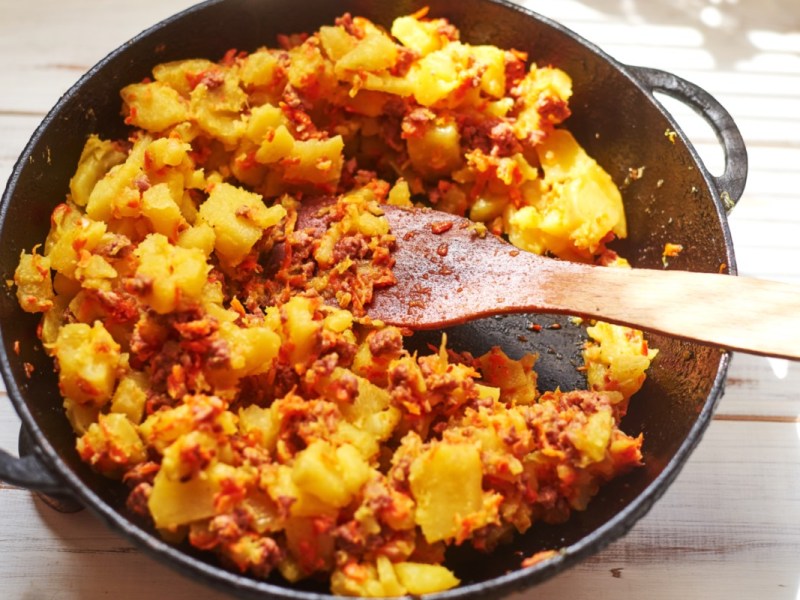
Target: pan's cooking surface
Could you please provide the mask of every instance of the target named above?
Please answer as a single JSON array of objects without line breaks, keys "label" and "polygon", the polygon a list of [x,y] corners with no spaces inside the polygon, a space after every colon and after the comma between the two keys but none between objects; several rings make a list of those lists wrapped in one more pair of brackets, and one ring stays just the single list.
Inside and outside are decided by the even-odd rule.
[{"label": "pan's cooking surface", "polygon": [[[734,265],[727,232],[716,195],[688,147],[665,140],[664,131],[674,126],[619,67],[550,23],[522,26],[521,14],[507,6],[472,2],[430,3],[432,13],[450,17],[461,28],[464,39],[474,43],[490,42],[529,51],[537,60],[561,67],[571,74],[575,83],[570,130],[621,185],[632,169],[645,165],[647,176],[623,189],[631,237],[617,248],[637,266],[660,266],[663,244],[678,238],[685,241],[684,268],[712,272],[722,263]],[[393,15],[414,10],[418,3],[360,2],[341,4],[311,1],[302,12],[293,5],[244,1],[210,3],[158,28],[114,56],[89,76],[86,88],[72,90],[45,125],[13,175],[3,203],[0,262],[7,277],[13,270],[21,248],[29,248],[44,236],[53,204],[63,197],[87,132],[96,132],[106,137],[120,136],[118,90],[123,84],[143,78],[155,62],[190,56],[220,57],[230,46],[249,50],[263,44],[266,32],[311,30],[346,9],[387,23]],[[588,510],[563,527],[543,528],[495,554],[491,561],[471,556],[461,557],[459,573],[470,583],[502,575],[524,555],[552,546],[573,545],[577,557],[624,532],[664,489],[704,427],[721,384],[728,357],[718,352],[658,337],[650,342],[661,351],[624,424],[629,433],[645,432],[645,468],[604,489]],[[72,452],[73,435],[64,417],[49,363],[33,339],[35,319],[20,315],[11,295],[0,297],[0,316],[9,392],[32,431],[35,440],[60,457],[58,467],[65,470],[84,501],[108,503],[96,506],[119,527],[130,528],[121,509],[125,491],[90,472]],[[517,316],[483,321],[447,332],[452,344],[480,352],[479,346],[500,342],[511,354],[538,350],[541,387],[570,386],[581,377],[574,366],[584,331],[561,317]],[[22,363],[31,362],[38,376],[28,380]],[[148,544],[147,534],[132,528],[131,534]],[[535,336],[527,326],[533,321],[544,326]],[[418,341],[439,343],[436,334],[426,334]],[[549,574],[553,568],[530,575],[531,582]],[[212,567],[201,567],[214,578],[223,577]],[[21,340],[21,355],[14,354],[15,341]],[[563,327],[559,330],[546,327],[557,320]],[[662,196],[674,199],[670,204],[656,201]],[[645,498],[638,496],[654,484]]]}]

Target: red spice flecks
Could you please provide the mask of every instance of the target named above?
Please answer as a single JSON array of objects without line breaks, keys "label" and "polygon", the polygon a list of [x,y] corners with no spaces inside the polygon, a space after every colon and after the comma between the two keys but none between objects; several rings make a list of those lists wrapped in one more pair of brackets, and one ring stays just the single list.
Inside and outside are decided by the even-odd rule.
[{"label": "red spice flecks", "polygon": [[453,226],[453,221],[438,221],[431,223],[431,229],[432,233],[437,234],[441,234],[450,230]]}]

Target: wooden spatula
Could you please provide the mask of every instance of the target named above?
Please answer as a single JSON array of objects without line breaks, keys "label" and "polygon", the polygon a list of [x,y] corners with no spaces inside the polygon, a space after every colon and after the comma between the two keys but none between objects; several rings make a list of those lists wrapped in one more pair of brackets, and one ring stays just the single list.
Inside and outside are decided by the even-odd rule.
[{"label": "wooden spatula", "polygon": [[[519,250],[491,233],[481,235],[473,222],[438,211],[384,206],[385,214],[397,239],[395,273],[398,285],[378,290],[367,312],[371,318],[413,329],[430,329],[454,325],[481,317],[512,312],[550,312],[597,319],[749,353],[800,360],[800,286],[737,276],[679,271],[598,267],[547,258]],[[320,205],[303,206],[298,223],[313,219]]]}]

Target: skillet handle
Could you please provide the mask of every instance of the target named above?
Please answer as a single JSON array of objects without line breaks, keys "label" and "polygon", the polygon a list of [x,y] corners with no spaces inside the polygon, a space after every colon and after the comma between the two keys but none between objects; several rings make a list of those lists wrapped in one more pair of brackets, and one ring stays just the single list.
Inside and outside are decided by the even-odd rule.
[{"label": "skillet handle", "polygon": [[48,505],[58,511],[67,513],[80,511],[83,507],[67,489],[57,476],[53,474],[36,453],[26,430],[22,428],[20,432],[19,444],[20,458],[15,457],[4,450],[0,449],[0,481],[24,488],[35,493]]},{"label": "skillet handle", "polygon": [[660,92],[686,104],[706,120],[713,130],[724,151],[725,161],[724,172],[719,176],[712,176],[726,211],[730,212],[741,197],[745,187],[748,169],[748,159],[744,140],[730,113],[710,94],[698,86],[674,74],[656,69],[634,66],[629,66],[630,71],[651,93]]}]

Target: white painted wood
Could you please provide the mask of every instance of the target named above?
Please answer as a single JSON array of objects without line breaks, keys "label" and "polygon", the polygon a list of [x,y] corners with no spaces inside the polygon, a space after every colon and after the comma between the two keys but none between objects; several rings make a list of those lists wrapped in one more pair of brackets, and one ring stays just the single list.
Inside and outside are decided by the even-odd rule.
[{"label": "white painted wood", "polygon": [[[800,591],[800,364],[736,354],[727,387],[714,422],[678,480],[652,511],[624,538],[576,568],[514,599],[559,598],[579,600],[704,598],[713,599],[747,598],[795,600]],[[621,61],[669,70],[709,90],[733,115],[747,141],[751,163],[748,187],[730,219],[741,274],[800,282],[800,94],[800,17],[795,0],[524,0],[525,5],[566,24]],[[221,600],[227,596],[181,577],[136,550],[86,512],[67,516],[53,512],[27,492],[0,483],[0,597],[4,600],[79,600],[159,598]],[[20,2],[0,0],[0,188],[4,186],[15,159],[43,115],[82,72],[119,44],[160,19],[192,4],[187,0],[107,0],[39,0]],[[670,107],[712,171],[722,163],[712,133],[684,107]],[[0,395],[0,448],[16,449],[18,421],[5,395]]]}]

